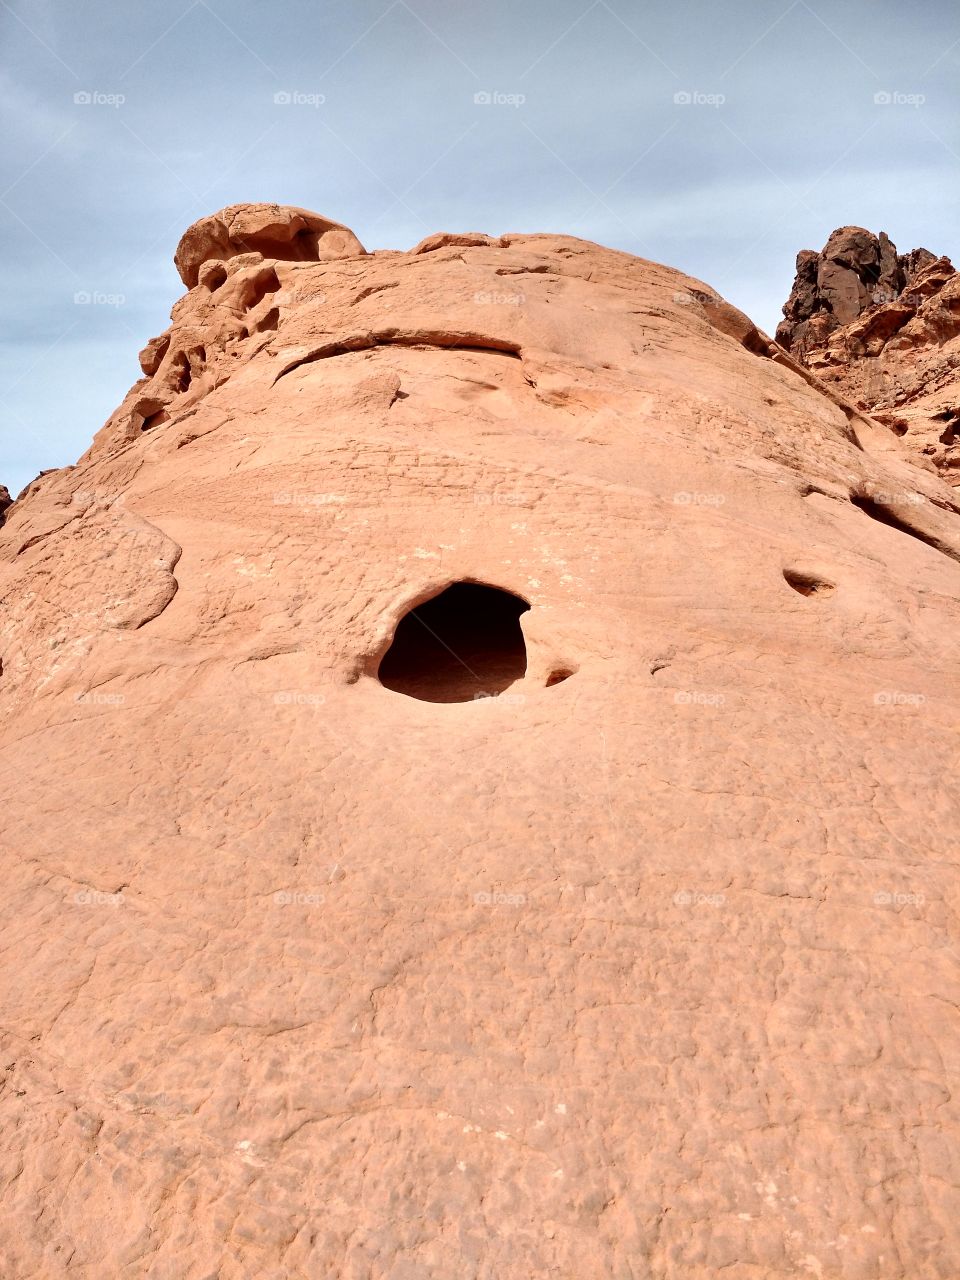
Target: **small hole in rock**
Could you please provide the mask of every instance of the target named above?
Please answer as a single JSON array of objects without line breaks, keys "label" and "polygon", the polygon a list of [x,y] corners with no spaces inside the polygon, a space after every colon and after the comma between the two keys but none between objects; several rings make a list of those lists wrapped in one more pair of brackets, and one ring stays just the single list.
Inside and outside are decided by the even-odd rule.
[{"label": "small hole in rock", "polygon": [[169,416],[165,410],[162,409],[143,419],[140,428],[141,432],[147,432],[169,420]]},{"label": "small hole in rock", "polygon": [[783,575],[787,583],[797,592],[807,597],[816,596],[827,596],[833,594],[836,588],[834,584],[813,574],[796,570],[784,569]]},{"label": "small hole in rock", "polygon": [[476,582],[457,582],[411,610],[399,621],[392,643],[380,663],[377,676],[384,687],[413,698],[433,703],[459,703],[499,694],[526,674],[526,647],[518,618],[531,607],[525,600],[506,591]]},{"label": "small hole in rock", "polygon": [[567,667],[559,667],[552,670],[549,674],[546,681],[546,687],[552,687],[570,678],[576,672],[572,669]]},{"label": "small hole in rock", "polygon": [[173,390],[177,393],[183,393],[187,391],[191,382],[191,372],[189,360],[185,353],[179,353],[175,359],[171,369],[171,379]]},{"label": "small hole in rock", "polygon": [[205,272],[203,282],[204,287],[210,292],[214,292],[223,285],[227,278],[227,271],[225,267],[219,266],[215,266],[210,268]]}]

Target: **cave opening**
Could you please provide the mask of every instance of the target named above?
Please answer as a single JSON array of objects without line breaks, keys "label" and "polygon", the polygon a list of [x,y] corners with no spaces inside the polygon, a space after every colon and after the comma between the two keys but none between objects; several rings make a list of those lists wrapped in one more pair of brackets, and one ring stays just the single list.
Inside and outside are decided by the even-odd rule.
[{"label": "cave opening", "polygon": [[434,703],[460,703],[497,695],[525,676],[527,663],[525,643],[519,619],[530,607],[526,601],[509,592],[479,582],[456,582],[435,596],[411,609],[399,622],[392,643],[380,663],[377,676],[384,687],[413,698]]}]

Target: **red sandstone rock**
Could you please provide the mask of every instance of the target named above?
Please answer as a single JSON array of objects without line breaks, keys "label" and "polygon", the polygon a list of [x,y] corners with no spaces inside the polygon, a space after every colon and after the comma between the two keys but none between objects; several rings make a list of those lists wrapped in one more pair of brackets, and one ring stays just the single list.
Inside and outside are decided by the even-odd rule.
[{"label": "red sandstone rock", "polygon": [[804,250],[798,257],[796,280],[777,333],[778,341],[848,401],[893,429],[921,464],[936,468],[950,484],[960,484],[960,456],[951,425],[960,415],[960,280],[949,260],[921,249],[896,257],[895,248],[882,232],[878,240],[860,228],[843,228],[834,233],[820,256]]},{"label": "red sandstone rock", "polygon": [[[668,268],[563,236],[531,236],[316,261],[252,250],[204,231],[188,256],[195,282],[141,359],[145,374],[78,464],[35,481],[0,531],[0,722],[3,896],[0,1273],[23,1280],[76,1277],[603,1278],[948,1277],[960,1256],[957,1180],[957,796],[936,765],[957,759],[960,500],[897,441],[703,284]],[[949,325],[949,281],[909,321]],[[230,223],[264,225],[260,205]]]},{"label": "red sandstone rock", "polygon": [[363,255],[365,251],[359,241],[348,228],[303,209],[269,204],[247,204],[230,206],[193,224],[184,234],[176,250],[175,263],[182,279],[189,289],[196,284],[201,266],[210,261],[225,261],[242,254],[257,253],[264,258],[298,261],[326,261]]}]

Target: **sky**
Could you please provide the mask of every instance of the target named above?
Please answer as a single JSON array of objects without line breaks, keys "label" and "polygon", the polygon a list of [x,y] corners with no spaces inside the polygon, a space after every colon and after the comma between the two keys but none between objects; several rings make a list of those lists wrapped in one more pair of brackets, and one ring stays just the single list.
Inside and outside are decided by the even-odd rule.
[{"label": "sky", "polygon": [[920,245],[955,258],[960,253],[959,8],[952,0],[929,0],[921,7],[891,0],[674,0],[483,0],[165,0],[0,0],[0,232],[7,283],[0,347],[0,481],[15,494],[43,469],[73,464],[139,375],[138,349],[168,326],[170,308],[184,290],[171,261],[179,236],[193,221],[230,203],[264,200],[309,208],[352,227],[367,248],[408,248],[433,231],[556,232],[576,235],[680,268],[704,280],[772,333],[791,285],[797,251],[822,246],[835,226],[854,224],[888,232],[902,252]]}]

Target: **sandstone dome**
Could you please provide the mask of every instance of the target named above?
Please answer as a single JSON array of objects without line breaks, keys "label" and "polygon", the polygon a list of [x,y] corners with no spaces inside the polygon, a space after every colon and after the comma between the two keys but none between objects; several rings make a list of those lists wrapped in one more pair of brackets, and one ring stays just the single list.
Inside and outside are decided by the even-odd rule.
[{"label": "sandstone dome", "polygon": [[653,1278],[948,1280],[960,1267],[957,1179],[957,924],[960,494],[911,461],[894,432],[846,403],[706,285],[670,268],[561,235],[439,235],[406,252],[366,252],[348,228],[302,210],[257,204],[224,211],[188,230],[177,256],[188,291],[141,355],[143,374],[77,465],[44,475],[8,511],[0,536],[0,745],[2,749],[4,1146],[0,1273],[26,1280],[149,1276],[157,1280]]}]

